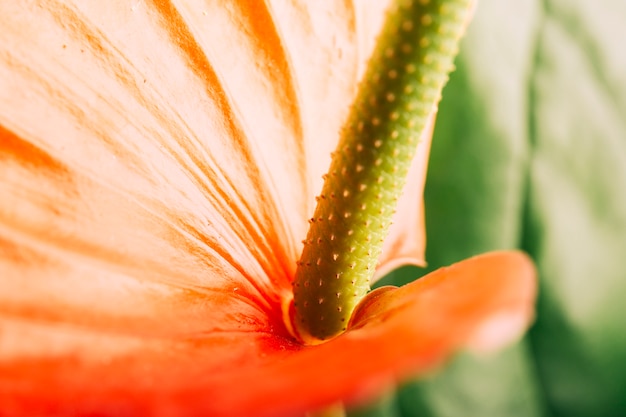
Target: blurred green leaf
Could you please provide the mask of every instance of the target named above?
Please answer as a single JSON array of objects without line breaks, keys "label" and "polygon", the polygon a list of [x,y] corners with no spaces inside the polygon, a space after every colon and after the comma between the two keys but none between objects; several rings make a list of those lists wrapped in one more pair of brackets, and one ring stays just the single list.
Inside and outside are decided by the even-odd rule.
[{"label": "blurred green leaf", "polygon": [[588,1],[554,0],[546,3],[536,54],[536,66],[531,87],[531,137],[533,148],[528,201],[526,246],[538,263],[542,275],[538,322],[532,333],[533,346],[547,397],[556,416],[622,416],[626,415],[626,286],[623,260],[626,254],[626,55],[625,40],[626,2],[616,0]]}]

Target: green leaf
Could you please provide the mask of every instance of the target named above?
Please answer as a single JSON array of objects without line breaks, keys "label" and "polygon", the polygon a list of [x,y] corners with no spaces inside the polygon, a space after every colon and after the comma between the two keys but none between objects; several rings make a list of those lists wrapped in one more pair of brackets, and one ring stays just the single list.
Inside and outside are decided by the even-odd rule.
[{"label": "green leaf", "polygon": [[536,51],[536,66],[531,87],[531,138],[533,147],[528,204],[526,245],[537,261],[543,278],[538,321],[532,335],[533,346],[548,400],[557,416],[626,416],[626,303],[626,274],[622,265],[626,250],[626,56],[623,41],[626,37],[623,23],[626,18],[626,3],[618,0],[592,2],[559,0],[546,3]]}]

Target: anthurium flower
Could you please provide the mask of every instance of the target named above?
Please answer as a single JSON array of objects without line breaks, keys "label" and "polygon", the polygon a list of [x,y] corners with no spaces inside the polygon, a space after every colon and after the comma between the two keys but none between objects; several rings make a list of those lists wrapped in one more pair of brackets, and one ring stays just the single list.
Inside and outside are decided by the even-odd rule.
[{"label": "anthurium flower", "polygon": [[[307,346],[294,334],[289,314],[294,276],[317,193],[357,87],[385,4],[284,3],[139,2],[135,4],[51,1],[0,4],[0,240],[0,404],[5,415],[132,414],[175,415],[297,415],[341,401],[350,404],[369,399],[398,380],[433,368],[458,348],[492,349],[517,336],[529,321],[534,290],[532,265],[522,253],[502,252],[472,258],[399,289],[380,288],[359,304],[344,333],[316,346]],[[420,201],[430,134],[427,128],[411,167],[411,173],[378,264],[378,275],[401,263],[423,263],[424,234]]]}]

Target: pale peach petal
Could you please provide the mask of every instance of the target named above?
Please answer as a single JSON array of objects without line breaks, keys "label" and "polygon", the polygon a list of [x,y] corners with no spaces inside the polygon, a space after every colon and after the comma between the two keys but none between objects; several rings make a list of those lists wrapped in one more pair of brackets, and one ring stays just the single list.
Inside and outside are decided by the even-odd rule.
[{"label": "pale peach petal", "polygon": [[[200,68],[204,63],[191,40],[183,45],[184,27],[168,27],[163,11],[135,12],[122,5],[104,10],[80,10],[87,3],[72,5],[52,3],[29,9],[27,3],[2,3],[4,21],[0,98],[2,104],[0,121],[3,126],[4,177],[9,179],[1,185],[4,226],[33,237],[56,239],[55,246],[70,247],[117,262],[130,259],[144,270],[140,278],[151,280],[150,268],[163,271],[172,284],[183,286],[223,286],[223,280],[234,280],[236,285],[256,285],[260,298],[272,293],[274,281],[287,281],[284,264],[289,263],[279,249],[270,250],[271,239],[279,240],[270,222],[276,207],[266,200],[239,127],[231,120],[228,106],[210,68]],[[54,163],[42,166],[32,159],[34,154]],[[127,36],[137,26],[145,28],[136,36]]]},{"label": "pale peach petal", "polygon": [[[0,188],[0,237],[6,250],[19,251],[24,262],[16,262],[16,255],[0,257],[1,276],[24,276],[19,285],[10,280],[0,280],[3,300],[34,300],[48,292],[68,302],[78,298],[61,291],[68,284],[97,304],[97,280],[134,280],[192,290],[239,289],[264,310],[269,310],[289,284],[315,193],[311,172],[322,175],[319,149],[330,150],[355,89],[357,58],[354,12],[350,4],[319,3],[304,5],[276,2],[251,6],[246,2],[235,3],[231,9],[204,2],[139,2],[131,7],[124,3],[46,1],[38,3],[2,3],[3,30],[0,34],[0,169],[3,179]],[[36,268],[37,259],[52,261],[62,257],[69,259],[64,265]]]}]

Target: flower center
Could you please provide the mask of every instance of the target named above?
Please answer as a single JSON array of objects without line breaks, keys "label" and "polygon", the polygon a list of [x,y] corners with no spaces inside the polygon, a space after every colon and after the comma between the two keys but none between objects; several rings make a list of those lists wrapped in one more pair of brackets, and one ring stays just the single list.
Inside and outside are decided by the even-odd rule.
[{"label": "flower center", "polygon": [[443,87],[452,69],[459,41],[469,17],[472,0],[415,0],[399,1],[391,9],[373,55],[335,152],[312,218],[293,284],[294,300],[290,326],[304,344],[317,344],[334,337],[346,330],[352,312],[367,293],[404,184],[422,134],[436,111]]}]

